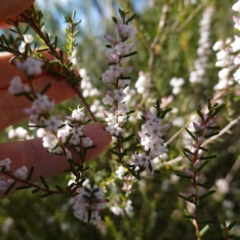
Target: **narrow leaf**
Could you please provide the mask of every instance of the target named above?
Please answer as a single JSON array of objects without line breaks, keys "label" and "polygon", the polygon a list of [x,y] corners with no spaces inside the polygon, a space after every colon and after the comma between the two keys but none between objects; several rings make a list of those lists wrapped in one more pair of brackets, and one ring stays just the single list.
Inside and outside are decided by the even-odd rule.
[{"label": "narrow leaf", "polygon": [[5,197],[12,189],[15,185],[16,183],[16,181],[14,181],[6,191],[4,194]]},{"label": "narrow leaf", "polygon": [[32,168],[30,170],[27,178],[26,181],[30,181],[31,178],[34,171],[34,167],[30,167]]},{"label": "narrow leaf", "polygon": [[133,20],[136,16],[136,14],[133,14],[126,22],[127,24]]},{"label": "narrow leaf", "polygon": [[194,134],[190,132],[186,127],[185,129],[191,137],[195,140],[196,140],[196,136],[194,136]]},{"label": "narrow leaf", "polygon": [[200,236],[204,236],[208,231],[210,228],[209,224],[208,226],[207,224],[200,232]]},{"label": "narrow leaf", "polygon": [[115,17],[112,17],[113,22],[114,22],[116,25],[118,21],[117,20]]},{"label": "narrow leaf", "polygon": [[177,173],[175,173],[175,175],[180,177],[183,178],[191,179],[191,177],[189,176]]},{"label": "narrow leaf", "polygon": [[50,88],[52,84],[50,83],[48,83],[41,92],[41,96],[42,95]]},{"label": "narrow leaf", "polygon": [[217,155],[211,155],[209,156],[201,157],[200,160],[206,160],[213,159],[217,157]]},{"label": "narrow leaf", "polygon": [[49,189],[49,187],[45,180],[42,176],[40,176],[40,180],[41,180],[43,184],[46,189]]},{"label": "narrow leaf", "polygon": [[40,189],[35,188],[37,189],[32,190],[32,194],[34,194],[40,191]]},{"label": "narrow leaf", "polygon": [[48,193],[46,193],[40,196],[40,198],[42,198],[52,195],[52,193],[50,192]]},{"label": "narrow leaf", "polygon": [[31,188],[31,186],[24,185],[26,186],[17,187],[16,190],[21,190]]},{"label": "narrow leaf", "polygon": [[229,224],[227,228],[228,228],[229,231],[234,227],[237,222],[235,219],[234,221]]},{"label": "narrow leaf", "polygon": [[218,130],[217,132],[214,132],[205,136],[204,138],[210,138],[211,137],[219,134]]},{"label": "narrow leaf", "polygon": [[197,185],[205,188],[209,188],[209,189],[213,187],[211,186],[206,184],[198,183],[197,184]]},{"label": "narrow leaf", "polygon": [[138,53],[139,52],[136,51],[132,52],[128,54],[121,56],[124,58],[134,55]]},{"label": "narrow leaf", "polygon": [[215,190],[211,190],[205,194],[199,197],[201,198],[198,199],[202,199],[216,192]]},{"label": "narrow leaf", "polygon": [[193,219],[195,219],[195,217],[190,215],[185,215],[182,217]]},{"label": "narrow leaf", "polygon": [[201,111],[199,110],[197,110],[197,113],[202,120],[204,123],[205,121],[205,120],[203,116]]},{"label": "narrow leaf", "polygon": [[59,187],[61,186],[56,185],[54,186],[58,189],[56,190],[63,191],[63,188]]}]

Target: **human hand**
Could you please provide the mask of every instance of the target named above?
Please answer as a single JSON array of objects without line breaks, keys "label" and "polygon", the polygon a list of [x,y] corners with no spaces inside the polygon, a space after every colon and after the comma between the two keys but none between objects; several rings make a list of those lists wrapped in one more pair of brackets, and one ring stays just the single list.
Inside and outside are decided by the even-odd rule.
[{"label": "human hand", "polygon": [[[39,180],[39,176],[46,178],[52,177],[61,173],[68,168],[68,163],[65,158],[57,155],[47,153],[42,146],[42,141],[39,139],[33,139],[33,140],[5,143],[0,145],[0,161],[8,157],[12,160],[11,166],[12,172],[24,165],[29,169],[33,166],[35,169],[32,179],[33,182]],[[4,130],[5,128],[22,120],[27,117],[20,109],[31,107],[28,99],[21,97],[16,98],[8,92],[9,84],[13,76],[20,76],[23,82],[27,82],[26,76],[19,70],[9,63],[9,59],[13,56],[8,53],[0,53],[0,120],[0,131]],[[41,89],[50,82],[52,83],[52,87],[48,91],[47,95],[58,103],[74,96],[74,91],[63,81],[58,81],[46,73],[42,73],[33,79],[33,86],[36,88]],[[104,125],[99,123],[94,123],[85,127],[84,133],[93,140],[93,142],[97,147],[88,151],[86,158],[86,162],[97,156],[107,148],[111,139],[110,135],[102,129]],[[33,1],[3,0],[0,12],[0,26],[7,26],[3,24],[5,18],[15,17],[31,5]],[[21,6],[21,11],[14,10],[19,7],[19,2],[24,2]],[[0,196],[4,195],[0,192]]]},{"label": "human hand", "polygon": [[1,1],[0,16],[0,27],[10,27],[5,22],[7,19],[16,17],[18,15],[24,11],[33,4],[34,0],[3,0]]}]

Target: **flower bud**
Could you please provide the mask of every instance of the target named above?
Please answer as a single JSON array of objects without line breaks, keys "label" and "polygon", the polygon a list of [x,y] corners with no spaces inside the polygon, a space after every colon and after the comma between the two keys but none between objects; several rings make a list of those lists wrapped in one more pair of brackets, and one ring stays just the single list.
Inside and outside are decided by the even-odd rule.
[{"label": "flower bud", "polygon": [[198,195],[199,197],[203,195],[204,191],[204,188],[202,187],[200,187],[198,191]]},{"label": "flower bud", "polygon": [[195,170],[198,170],[201,164],[201,163],[200,159],[199,159],[195,161],[193,166]]},{"label": "flower bud", "polygon": [[184,169],[184,173],[188,176],[192,176],[193,172],[185,168]]},{"label": "flower bud", "polygon": [[192,195],[195,195],[197,192],[194,186],[192,184],[190,187],[190,190],[189,190]]},{"label": "flower bud", "polygon": [[203,181],[203,180],[205,176],[203,173],[202,175],[201,175],[197,177],[197,181],[195,182],[200,183]]},{"label": "flower bud", "polygon": [[197,132],[201,131],[201,125],[200,127],[197,123],[193,122],[193,125],[195,129]]}]

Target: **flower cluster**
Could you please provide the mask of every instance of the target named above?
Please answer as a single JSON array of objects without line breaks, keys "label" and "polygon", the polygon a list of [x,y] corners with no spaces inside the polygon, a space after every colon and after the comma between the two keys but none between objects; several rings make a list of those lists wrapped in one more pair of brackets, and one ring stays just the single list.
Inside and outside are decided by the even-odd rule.
[{"label": "flower cluster", "polygon": [[179,78],[175,77],[170,80],[170,84],[173,88],[172,92],[175,96],[176,95],[180,92],[181,88],[181,87],[185,82],[186,81],[182,78]]},{"label": "flower cluster", "polygon": [[58,154],[65,155],[68,160],[72,158],[71,152],[67,149],[67,145],[74,147],[76,151],[80,153],[84,148],[87,148],[93,145],[93,141],[88,137],[85,136],[84,131],[84,125],[89,121],[89,117],[85,117],[85,115],[82,108],[78,108],[73,110],[71,116],[66,116],[67,123],[60,122],[60,120],[55,117],[52,117],[47,121],[52,122],[50,125],[55,126],[62,125],[58,130],[58,128],[54,129],[44,129],[46,130],[50,130],[52,131],[47,131],[47,135],[43,137],[43,146],[48,149],[49,152]]},{"label": "flower cluster", "polygon": [[41,73],[42,72],[42,68],[43,62],[32,57],[28,57],[25,61],[19,62],[21,61],[16,61],[15,64],[15,66],[23,72],[28,76],[33,76]]},{"label": "flower cluster", "polygon": [[232,77],[232,72],[236,67],[234,64],[235,60],[234,62],[233,50],[231,47],[232,40],[228,38],[225,42],[221,40],[217,41],[214,45],[212,50],[217,51],[216,58],[217,56],[217,61],[214,65],[221,68],[221,69],[218,74],[219,80],[217,84],[215,85],[214,89],[217,90],[221,90],[225,89],[233,84]]},{"label": "flower cluster", "polygon": [[211,18],[214,11],[214,7],[209,7],[204,11],[202,19],[200,23],[200,31],[199,29],[200,36],[199,43],[198,41],[199,46],[197,50],[198,57],[199,58],[195,60],[194,65],[195,70],[194,71],[190,73],[190,77],[189,81],[193,83],[197,82],[197,83],[201,82],[205,73],[205,71],[209,54],[211,53],[210,48],[211,45],[209,41],[210,35],[210,28]]},{"label": "flower cluster", "polygon": [[90,78],[87,74],[86,69],[82,68],[79,71],[80,76],[82,77],[81,83],[81,87],[83,90],[83,94],[82,92],[83,97],[90,97],[99,96],[100,94],[99,90],[97,88],[93,87],[91,83]]},{"label": "flower cluster", "polygon": [[126,40],[132,38],[136,33],[136,31],[132,24],[125,21],[125,18],[123,18],[123,23],[120,23],[115,19],[116,26],[118,35],[117,40],[107,35],[103,37],[112,45],[108,45],[109,49],[106,53],[110,67],[102,76],[102,80],[104,83],[108,83],[114,86],[115,89],[111,92],[112,91],[106,91],[106,96],[103,100],[103,104],[108,104],[112,106],[109,110],[104,113],[108,116],[106,120],[108,124],[106,129],[110,134],[114,136],[118,136],[122,131],[122,126],[126,119],[128,111],[130,111],[125,102],[126,92],[125,94],[124,88],[129,85],[130,81],[130,77],[127,77],[127,74],[130,73],[133,67],[131,66],[126,68],[122,66],[129,60],[129,57],[133,54],[132,50],[136,42],[126,43]]},{"label": "flower cluster", "polygon": [[75,217],[86,223],[89,222],[96,224],[101,218],[99,214],[101,211],[105,206],[106,199],[103,198],[103,191],[95,185],[91,187],[85,185],[84,187],[78,190],[79,194],[75,198],[76,201],[73,207]]},{"label": "flower cluster", "polygon": [[153,114],[149,109],[148,112],[144,113],[144,116],[146,120],[146,123],[142,125],[141,133],[140,131],[139,134],[141,141],[142,153],[135,153],[132,158],[133,162],[134,165],[142,170],[146,169],[148,172],[153,173],[154,170],[150,160],[152,160],[168,151],[167,146],[164,142],[163,135],[162,133],[171,127],[171,124],[162,125],[162,119]]},{"label": "flower cluster", "polygon": [[[239,66],[240,64],[240,55],[237,55],[234,59],[234,63],[238,68],[234,74],[233,73],[234,80],[240,83],[240,70]],[[240,37],[236,36],[235,37],[235,42],[233,42],[231,46],[234,53],[239,53],[240,49]],[[234,27],[238,32],[240,29],[240,19],[238,17],[234,16],[233,15],[233,20],[235,23]],[[232,8],[233,10],[239,13],[240,11],[240,1],[239,1],[235,3]]]},{"label": "flower cluster", "polygon": [[[238,53],[240,50],[240,37],[235,35],[234,40],[234,42],[232,39],[228,38],[226,41],[220,40],[213,45],[213,50],[217,51],[217,61],[215,65],[218,67],[222,67],[218,74],[219,80],[219,81],[215,87],[214,86],[215,90],[221,90],[225,89],[234,84],[234,80],[239,83],[240,81],[240,71],[239,67],[240,63],[240,55],[239,57]],[[240,28],[240,20],[237,16],[233,16],[233,20],[235,24],[234,27],[238,32]],[[238,1],[233,5],[232,9],[235,11],[240,12],[239,8],[240,2]],[[234,70],[236,72],[233,74]]]},{"label": "flower cluster", "polygon": [[[0,178],[0,189],[1,191],[5,191],[14,181],[13,179],[7,176],[3,175],[1,175]],[[26,166],[22,166],[21,168],[16,169],[15,174],[14,172],[14,177],[20,180],[23,180],[27,178],[28,174],[28,170]],[[10,168],[11,160],[8,158],[3,159],[5,160],[0,160],[0,172],[5,173],[11,173],[11,166]]]},{"label": "flower cluster", "polygon": [[22,83],[21,78],[18,76],[14,76],[16,77],[13,77],[10,83],[10,87],[9,85],[8,91],[12,94],[16,95],[17,94],[24,93],[28,93],[30,90],[29,86],[26,86],[28,85]]}]

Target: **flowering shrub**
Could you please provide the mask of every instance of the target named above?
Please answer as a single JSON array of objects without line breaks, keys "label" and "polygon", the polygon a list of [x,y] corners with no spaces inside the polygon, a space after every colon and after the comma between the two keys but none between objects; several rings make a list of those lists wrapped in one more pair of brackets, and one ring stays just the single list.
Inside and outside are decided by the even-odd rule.
[{"label": "flowering shrub", "polygon": [[[19,166],[18,160],[6,155],[0,155],[0,190],[7,200],[10,191],[19,190],[20,196],[31,196],[33,202],[40,196],[45,204],[54,201],[53,211],[61,206],[59,211],[51,214],[43,213],[43,218],[47,216],[46,225],[60,227],[65,239],[78,232],[80,224],[85,225],[80,234],[88,239],[94,239],[96,233],[100,239],[150,239],[154,237],[158,239],[239,239],[238,204],[238,192],[239,156],[237,126],[239,122],[239,56],[240,44],[238,35],[233,38],[219,39],[213,26],[216,22],[217,11],[222,9],[221,4],[215,2],[181,1],[158,3],[149,0],[149,7],[145,9],[146,24],[140,15],[135,15],[130,5],[125,6],[129,11],[119,9],[119,15],[112,18],[113,31],[107,29],[96,49],[96,57],[92,57],[88,67],[87,53],[82,54],[82,62],[78,58],[79,47],[78,43],[79,23],[76,19],[76,12],[64,18],[67,24],[65,45],[60,44],[61,40],[49,33],[45,26],[43,13],[33,6],[8,23],[13,27],[0,37],[0,51],[12,53],[11,64],[23,74],[9,79],[8,93],[18,98],[24,98],[32,104],[20,110],[29,117],[28,124],[29,130],[18,126],[7,129],[9,141],[42,138],[44,156],[48,171],[56,173],[46,175],[35,173],[40,170],[28,163]],[[57,106],[51,90],[55,88],[51,82],[41,86],[34,83],[42,73],[56,78],[59,85],[62,81],[79,97]],[[2,231],[6,239],[17,238],[11,231],[6,218],[0,220],[3,224]],[[112,139],[108,150],[98,157],[101,140]],[[155,11],[151,4],[161,11],[157,31],[151,27],[158,19],[153,19],[151,13]],[[56,164],[62,165],[61,173],[65,172],[54,180],[45,179],[50,176],[60,174],[56,169]],[[232,25],[238,34],[240,20],[234,15]],[[55,156],[58,162],[54,164],[47,163],[48,156]],[[231,7],[233,11],[240,12],[240,0]],[[98,81],[91,80],[95,77],[92,72],[97,67]],[[100,136],[94,128],[102,129]],[[44,237],[51,238],[50,230]],[[93,155],[97,159],[90,162]],[[15,192],[9,199],[14,199]],[[179,12],[181,17],[175,18]],[[32,239],[26,235],[25,239]],[[36,218],[33,212],[32,219]]]}]

